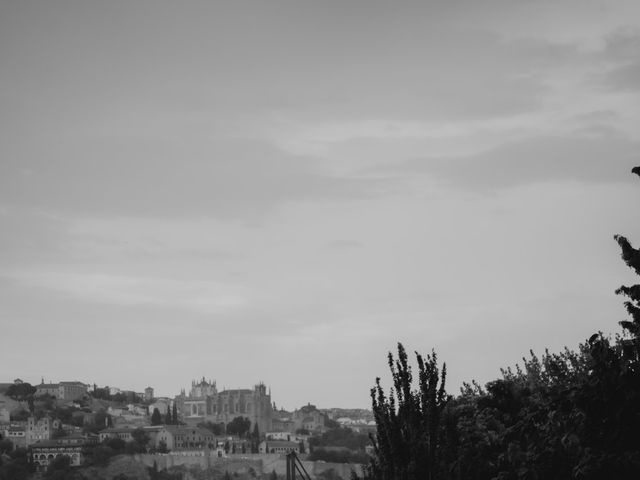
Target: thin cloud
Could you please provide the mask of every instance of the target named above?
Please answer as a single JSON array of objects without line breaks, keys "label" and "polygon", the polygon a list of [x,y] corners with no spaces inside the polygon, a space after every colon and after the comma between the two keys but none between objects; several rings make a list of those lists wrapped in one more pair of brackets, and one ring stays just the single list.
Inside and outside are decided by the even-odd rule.
[{"label": "thin cloud", "polygon": [[337,240],[327,243],[326,248],[334,250],[357,249],[364,248],[365,244],[359,241],[351,240]]},{"label": "thin cloud", "polygon": [[454,186],[460,186],[471,190],[482,191],[507,188],[534,183],[553,181],[573,181],[594,183],[629,182],[628,170],[638,161],[638,142],[622,138],[556,137],[547,136],[532,138],[505,144],[490,150],[462,157],[412,159],[383,169],[390,173],[408,175],[419,173],[432,176]]},{"label": "thin cloud", "polygon": [[[212,146],[209,152],[180,151],[165,145],[149,146],[140,141],[132,145],[106,145],[98,152],[90,148],[53,159],[41,152],[28,161],[7,161],[0,163],[0,203],[25,207],[36,207],[76,214],[168,216],[180,215],[231,218],[256,218],[286,202],[326,198],[351,198],[367,195],[369,182],[350,178],[339,178],[318,170],[317,163],[308,158],[290,155],[262,141],[222,142]],[[32,173],[26,176],[23,172],[25,162]]]},{"label": "thin cloud", "polygon": [[145,306],[183,309],[203,313],[219,313],[243,307],[251,300],[243,289],[212,281],[190,281],[156,277],[140,277],[92,273],[22,272],[20,273],[5,273],[0,275],[6,279],[10,280],[23,287],[41,288],[87,302],[126,306]]},{"label": "thin cloud", "polygon": [[631,91],[633,92],[640,91],[640,61],[634,62],[619,66],[607,72],[603,77],[603,83],[609,90],[626,91]]},{"label": "thin cloud", "polygon": [[605,37],[602,50],[591,55],[591,61],[600,66],[600,71],[591,75],[591,82],[597,87],[613,91],[626,91],[635,92],[640,90],[640,62],[637,57],[640,50],[640,30],[636,27],[626,27],[615,30]]}]

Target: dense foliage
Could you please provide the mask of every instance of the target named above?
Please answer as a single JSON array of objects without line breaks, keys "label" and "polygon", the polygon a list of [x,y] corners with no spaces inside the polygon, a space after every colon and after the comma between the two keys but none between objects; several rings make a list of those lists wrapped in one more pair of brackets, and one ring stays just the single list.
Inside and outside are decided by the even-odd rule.
[{"label": "dense foliage", "polygon": [[355,451],[360,450],[364,451],[365,447],[369,444],[369,438],[368,434],[360,433],[356,432],[349,428],[342,427],[338,424],[337,428],[330,429],[326,431],[321,435],[309,438],[309,444],[313,451],[319,448],[330,446],[333,447],[343,447]]},{"label": "dense foliage", "polygon": [[244,417],[236,417],[226,425],[226,433],[229,435],[235,435],[244,438],[249,434],[251,427],[251,419]]},{"label": "dense foliage", "polygon": [[28,451],[23,448],[19,448],[11,450],[8,445],[3,442],[0,446],[0,480],[26,480],[30,476],[34,469],[32,464],[29,462]]},{"label": "dense foliage", "polygon": [[[501,378],[488,383],[484,389],[476,384],[465,385],[460,396],[453,398],[444,394],[444,379],[439,383],[439,371],[433,354],[424,361],[417,353],[419,374],[416,388],[403,346],[399,344],[397,361],[390,353],[389,360],[393,381],[391,393],[386,397],[378,381],[372,392],[373,406],[378,431],[373,439],[376,452],[362,473],[366,479],[377,480],[421,479],[510,480],[566,479],[597,480],[608,478],[623,480],[640,478],[640,332],[640,285],[621,286],[616,292],[627,297],[625,308],[632,319],[620,322],[623,332],[613,339],[597,333],[581,344],[577,352],[566,349],[560,353],[545,352],[540,359],[532,351],[521,367],[503,370]],[[623,236],[615,235],[625,263],[640,276],[640,252]],[[632,171],[640,176],[640,167]]]},{"label": "dense foliage", "polygon": [[15,383],[9,386],[6,392],[6,395],[15,400],[20,401],[25,401],[33,397],[36,391],[36,387],[32,386],[31,384],[26,382],[20,383]]},{"label": "dense foliage", "polygon": [[308,455],[307,460],[312,461],[321,461],[333,463],[349,463],[362,464],[368,462],[369,456],[363,451],[357,451],[351,450],[345,447],[320,447],[315,449]]}]

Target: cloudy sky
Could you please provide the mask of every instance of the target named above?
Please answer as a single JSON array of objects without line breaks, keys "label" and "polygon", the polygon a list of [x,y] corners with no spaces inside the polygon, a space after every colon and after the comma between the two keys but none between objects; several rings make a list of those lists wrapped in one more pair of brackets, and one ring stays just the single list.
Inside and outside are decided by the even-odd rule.
[{"label": "cloudy sky", "polygon": [[1,0],[0,9],[0,381],[75,380],[139,390],[151,384],[158,394],[174,396],[196,376],[217,379],[219,388],[244,388],[264,380],[278,406],[292,408],[311,402],[321,407],[370,407],[369,390],[377,376],[387,376],[386,353],[399,342],[426,354],[434,348],[449,368],[448,390],[455,393],[463,380],[491,381],[530,350],[573,348],[595,331],[615,332],[625,313],[614,288],[635,278],[620,260],[612,235],[619,232],[640,243],[637,209],[640,185],[628,171],[640,162],[640,7],[638,0],[334,1],[49,1]]}]

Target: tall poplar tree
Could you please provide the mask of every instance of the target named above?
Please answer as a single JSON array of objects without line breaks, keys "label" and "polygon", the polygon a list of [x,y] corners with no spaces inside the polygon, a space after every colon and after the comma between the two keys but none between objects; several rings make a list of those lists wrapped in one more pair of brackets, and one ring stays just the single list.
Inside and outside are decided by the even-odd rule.
[{"label": "tall poplar tree", "polygon": [[[630,338],[624,345],[624,352],[628,359],[640,360],[640,284],[636,284],[631,286],[622,286],[616,290],[617,294],[626,296],[629,300],[625,302],[626,309],[632,320],[625,320],[620,322],[620,324]],[[640,275],[640,250],[633,247],[626,237],[619,235],[614,236],[621,249],[621,256],[626,265]],[[632,172],[640,176],[640,167],[635,167]]]},{"label": "tall poplar tree", "polygon": [[158,408],[154,408],[153,412],[151,416],[151,425],[158,425],[162,424],[162,416]]},{"label": "tall poplar tree", "polygon": [[372,439],[375,453],[363,470],[365,479],[378,480],[432,480],[437,478],[437,454],[439,439],[439,425],[443,410],[449,399],[445,391],[446,365],[440,370],[435,352],[425,358],[417,352],[415,353],[418,366],[417,384],[414,389],[413,375],[404,346],[399,343],[397,360],[389,352],[388,361],[392,376],[393,387],[387,397],[380,383],[380,378],[377,378],[375,387],[371,389],[372,405],[377,428],[376,435]]}]

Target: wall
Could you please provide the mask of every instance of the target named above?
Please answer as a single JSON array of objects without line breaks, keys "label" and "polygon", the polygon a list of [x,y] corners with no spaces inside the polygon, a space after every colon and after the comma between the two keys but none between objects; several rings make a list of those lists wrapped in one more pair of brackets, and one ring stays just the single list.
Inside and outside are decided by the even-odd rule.
[{"label": "wall", "polygon": [[[227,471],[232,474],[236,472],[240,474],[247,473],[249,468],[253,468],[258,474],[268,474],[273,471],[282,476],[286,476],[286,460],[284,456],[271,454],[256,454],[236,455],[227,457],[205,456],[195,456],[187,454],[183,455],[175,454],[143,454],[135,455],[135,459],[149,467],[153,466],[155,462],[159,470],[164,470],[174,466],[199,467],[204,469],[212,467]],[[360,465],[322,462],[301,461],[311,478],[316,478],[320,473],[332,469],[345,480],[349,480],[351,476],[351,470],[355,469],[357,473],[361,474]]]}]

